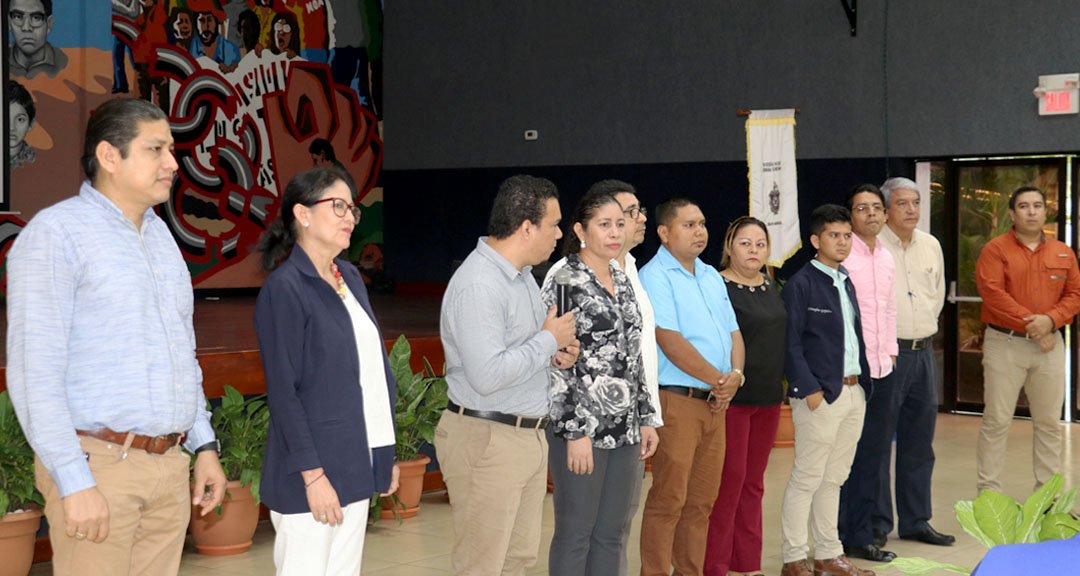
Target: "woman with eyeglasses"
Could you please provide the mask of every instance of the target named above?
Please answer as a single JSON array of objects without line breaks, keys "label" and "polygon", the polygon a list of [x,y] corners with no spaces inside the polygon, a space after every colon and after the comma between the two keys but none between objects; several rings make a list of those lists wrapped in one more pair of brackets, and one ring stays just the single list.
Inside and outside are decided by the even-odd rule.
[{"label": "woman with eyeglasses", "polygon": [[763,269],[771,251],[767,226],[755,217],[743,216],[731,223],[726,233],[720,273],[723,278],[742,333],[746,352],[745,383],[736,393],[727,411],[725,456],[719,493],[710,517],[704,574],[708,576],[761,575],[763,477],[777,429],[784,392],[782,382],[787,314],[776,283]]},{"label": "woman with eyeglasses", "polygon": [[356,195],[353,179],[338,167],[322,167],[301,172],[290,180],[282,195],[280,215],[259,240],[263,269],[271,271],[258,296],[255,313],[255,327],[266,377],[270,422],[260,488],[261,499],[269,508],[276,533],[274,557],[277,575],[360,574],[369,499],[376,491],[388,496],[398,488],[398,468],[394,461],[394,382],[380,333],[359,272],[347,261],[336,257],[349,247],[351,234],[360,217],[360,208],[351,202]]},{"label": "woman with eyeglasses", "polygon": [[546,308],[555,304],[558,283],[566,286],[568,308],[574,312],[580,349],[579,359],[572,368],[550,372],[551,421],[547,429],[550,469],[554,486],[555,527],[549,554],[549,573],[554,576],[589,574],[593,576],[619,575],[626,562],[625,537],[632,500],[640,500],[643,463],[657,448],[659,416],[652,405],[645,381],[641,349],[642,318],[630,281],[613,261],[624,245],[626,219],[622,207],[611,193],[591,191],[582,198],[574,214],[571,233],[567,233],[565,267],[545,279],[542,295]]}]

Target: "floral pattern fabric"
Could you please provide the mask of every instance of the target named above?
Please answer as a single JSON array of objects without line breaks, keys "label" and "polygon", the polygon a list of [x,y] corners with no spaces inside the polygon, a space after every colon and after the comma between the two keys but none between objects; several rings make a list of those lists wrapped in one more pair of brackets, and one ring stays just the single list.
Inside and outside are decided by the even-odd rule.
[{"label": "floral pattern fabric", "polygon": [[[575,255],[569,255],[564,269],[570,273],[568,297],[576,322],[580,354],[574,366],[564,370],[550,369],[551,424],[555,436],[569,440],[591,437],[595,448],[610,449],[641,442],[639,426],[658,426],[659,421],[645,385],[641,351],[642,319],[632,287],[627,276],[616,265],[609,265],[613,278],[615,293],[614,298],[596,277],[592,270]],[[546,279],[542,291],[545,306],[549,308],[556,302],[556,288],[552,274]]]}]

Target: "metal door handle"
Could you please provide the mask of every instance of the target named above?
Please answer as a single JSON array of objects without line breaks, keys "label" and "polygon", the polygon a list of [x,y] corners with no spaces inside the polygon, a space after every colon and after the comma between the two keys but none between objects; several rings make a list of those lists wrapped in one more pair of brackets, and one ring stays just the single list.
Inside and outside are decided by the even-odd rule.
[{"label": "metal door handle", "polygon": [[981,297],[975,296],[956,296],[957,282],[951,280],[948,294],[947,295],[947,301],[952,304],[960,302],[976,303],[980,303],[983,301]]}]

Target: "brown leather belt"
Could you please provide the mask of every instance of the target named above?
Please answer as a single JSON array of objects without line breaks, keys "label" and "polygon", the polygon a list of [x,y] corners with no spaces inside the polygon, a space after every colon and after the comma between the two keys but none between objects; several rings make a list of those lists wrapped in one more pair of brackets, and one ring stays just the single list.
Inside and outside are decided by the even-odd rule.
[{"label": "brown leather belt", "polygon": [[[154,454],[163,454],[171,448],[180,444],[184,441],[186,433],[174,433],[166,435],[153,437],[142,435],[135,435],[129,447],[142,450]],[[76,430],[77,435],[94,438],[122,446],[127,442],[128,433],[116,432],[107,428],[95,431]]]},{"label": "brown leather belt", "polygon": [[843,384],[847,386],[853,386],[858,385],[858,376],[849,376],[843,378]]}]

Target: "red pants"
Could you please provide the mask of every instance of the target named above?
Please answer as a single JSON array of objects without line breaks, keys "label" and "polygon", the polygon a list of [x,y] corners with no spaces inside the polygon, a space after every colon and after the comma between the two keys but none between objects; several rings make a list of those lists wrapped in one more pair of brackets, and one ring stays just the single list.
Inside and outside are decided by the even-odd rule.
[{"label": "red pants", "polygon": [[729,570],[748,573],[759,571],[761,566],[763,477],[778,426],[780,405],[765,407],[729,406],[726,419],[726,451],[719,493],[710,517],[704,574],[708,576],[726,576]]}]

